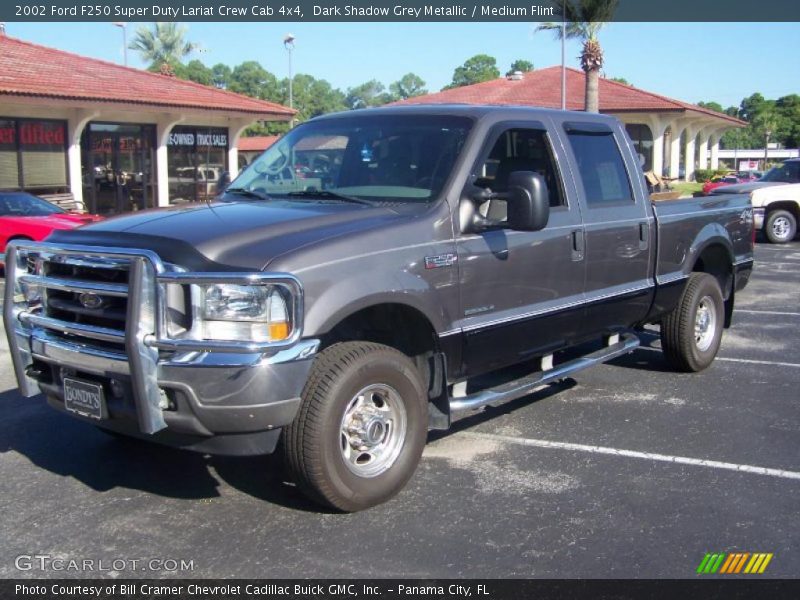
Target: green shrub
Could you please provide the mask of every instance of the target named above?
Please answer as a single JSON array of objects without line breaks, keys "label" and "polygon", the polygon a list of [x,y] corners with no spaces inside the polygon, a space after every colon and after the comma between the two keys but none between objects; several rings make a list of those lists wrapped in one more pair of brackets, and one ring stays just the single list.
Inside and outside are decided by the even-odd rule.
[{"label": "green shrub", "polygon": [[695,169],[695,181],[702,183],[708,181],[717,174],[716,170],[712,169]]}]

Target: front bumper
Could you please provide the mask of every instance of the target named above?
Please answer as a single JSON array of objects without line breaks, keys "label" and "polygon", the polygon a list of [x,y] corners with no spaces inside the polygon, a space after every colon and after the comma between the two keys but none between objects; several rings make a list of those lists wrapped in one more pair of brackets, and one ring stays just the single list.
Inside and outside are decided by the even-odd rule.
[{"label": "front bumper", "polygon": [[[4,319],[19,389],[27,397],[43,391],[50,405],[65,411],[63,377],[81,379],[101,386],[106,403],[103,420],[74,415],[101,427],[137,437],[205,452],[223,454],[259,454],[273,451],[282,427],[291,423],[299,407],[301,394],[320,342],[315,339],[296,339],[274,347],[225,341],[218,350],[213,344],[190,341],[165,349],[159,335],[158,264],[152,257],[133,251],[104,251],[104,255],[131,256],[130,297],[123,345],[93,344],[94,339],[80,336],[96,332],[65,323],[61,331],[45,317],[32,317],[19,298],[16,247],[12,247],[8,257]],[[28,244],[28,248],[43,248],[54,254],[64,250],[43,244]]]},{"label": "front bumper", "polygon": [[209,453],[235,455],[268,453],[273,450],[281,428],[291,423],[299,407],[301,393],[319,343],[315,340],[305,340],[270,356],[258,354],[241,355],[204,353],[161,361],[157,364],[157,387],[163,391],[166,408],[161,410],[166,427],[152,434],[143,434],[138,425],[135,394],[127,361],[111,353],[87,352],[86,348],[67,343],[41,330],[25,339],[18,339],[18,346],[29,350],[32,368],[28,372],[37,374],[37,383],[52,407],[64,411],[63,377],[68,376],[96,383],[103,387],[108,417],[99,421],[68,413],[106,429],[166,444]]}]

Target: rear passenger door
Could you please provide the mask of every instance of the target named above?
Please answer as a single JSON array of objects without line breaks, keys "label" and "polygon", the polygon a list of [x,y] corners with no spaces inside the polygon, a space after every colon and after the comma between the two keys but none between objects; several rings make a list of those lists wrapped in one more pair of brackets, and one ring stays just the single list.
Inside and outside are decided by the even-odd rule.
[{"label": "rear passenger door", "polygon": [[[469,202],[477,187],[502,193],[507,190],[508,176],[515,171],[533,171],[542,175],[548,186],[551,207],[548,225],[541,231],[517,231],[502,227],[478,233],[463,233],[458,239],[458,261],[461,283],[462,318],[459,324],[463,331],[463,360],[466,374],[473,375],[520,361],[562,347],[576,334],[581,323],[584,276],[584,256],[573,247],[573,239],[583,234],[578,202],[569,203],[566,198],[574,198],[574,189],[567,192],[559,165],[564,161],[563,149],[556,147],[542,122],[498,122],[488,133],[486,142],[473,168],[463,202]],[[506,219],[506,200],[492,199],[476,207],[484,217],[499,221]]]},{"label": "rear passenger door", "polygon": [[584,329],[587,334],[618,330],[627,327],[645,317],[649,309],[654,288],[652,279],[654,222],[643,187],[637,183],[642,177],[640,165],[634,163],[632,152],[627,151],[629,141],[615,124],[592,121],[565,121],[562,128],[575,170],[574,177],[579,192],[585,232],[584,248],[586,264],[585,306]]}]

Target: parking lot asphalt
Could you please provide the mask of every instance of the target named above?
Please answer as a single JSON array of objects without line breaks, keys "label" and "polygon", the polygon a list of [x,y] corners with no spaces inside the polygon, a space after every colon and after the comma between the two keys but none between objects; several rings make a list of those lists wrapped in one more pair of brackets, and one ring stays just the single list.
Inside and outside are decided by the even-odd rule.
[{"label": "parking lot asphalt", "polygon": [[[432,435],[420,467],[404,492],[387,504],[351,516],[321,511],[285,482],[275,458],[216,458],[111,438],[93,427],[50,410],[41,396],[23,400],[16,391],[4,338],[0,358],[0,577],[154,576],[159,577],[514,577],[691,578],[706,552],[767,552],[775,554],[763,577],[797,577],[800,567],[800,241],[784,246],[757,244],[755,273],[749,286],[738,297],[733,329],[726,331],[717,362],[700,374],[671,373],[660,353],[656,329],[642,334],[644,348],[515,402],[463,417],[449,433]],[[36,554],[111,564],[114,560],[167,559],[193,561],[190,571],[142,571],[140,566],[94,572],[17,570],[17,556]]]}]

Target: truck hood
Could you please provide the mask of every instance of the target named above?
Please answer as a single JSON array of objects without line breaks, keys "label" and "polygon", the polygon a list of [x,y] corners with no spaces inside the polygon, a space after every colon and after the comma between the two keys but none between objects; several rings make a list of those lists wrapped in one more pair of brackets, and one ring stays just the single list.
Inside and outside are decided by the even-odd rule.
[{"label": "truck hood", "polygon": [[726,185],[721,187],[715,188],[711,193],[712,195],[727,194],[745,194],[754,190],[772,186],[787,185],[779,182],[769,182],[755,181],[746,183]]},{"label": "truck hood", "polygon": [[755,191],[751,196],[753,206],[763,206],[767,203],[774,201],[788,200],[798,202],[800,202],[800,184],[784,184],[761,188]]},{"label": "truck hood", "polygon": [[114,218],[73,231],[57,232],[49,241],[64,243],[141,248],[156,251],[164,260],[194,269],[211,268],[216,269],[225,268],[264,269],[273,259],[286,253],[330,238],[367,230],[407,218],[408,207],[377,207],[339,202],[301,200],[293,201],[271,200],[263,201],[218,202],[208,205],[156,209]]}]

